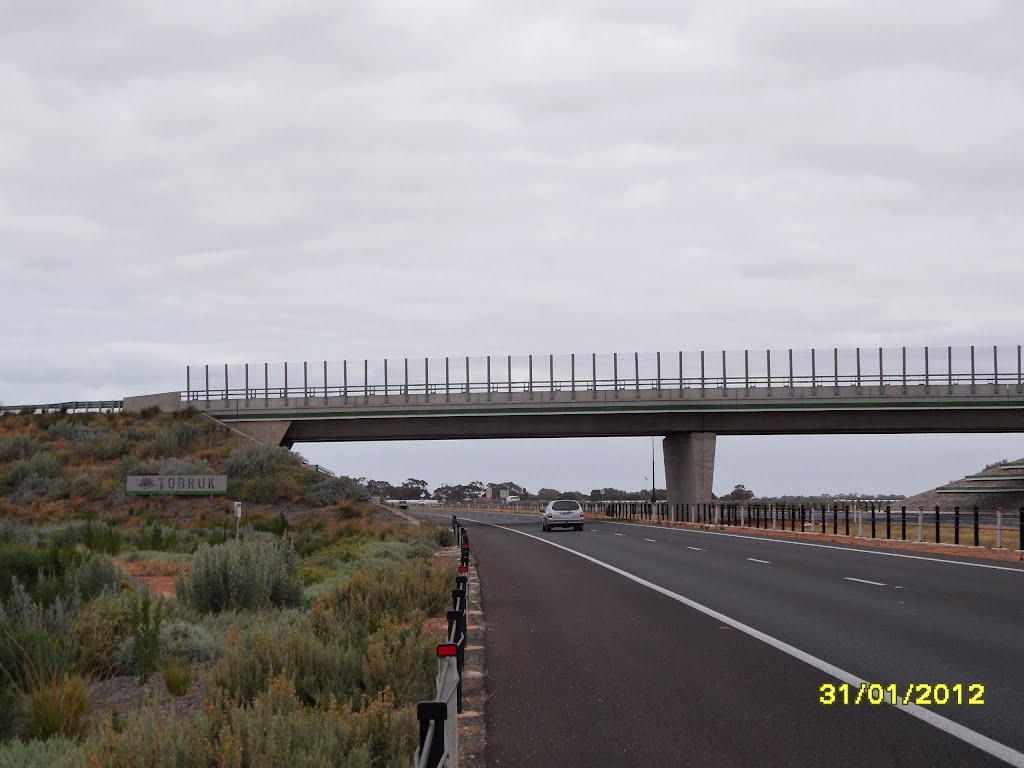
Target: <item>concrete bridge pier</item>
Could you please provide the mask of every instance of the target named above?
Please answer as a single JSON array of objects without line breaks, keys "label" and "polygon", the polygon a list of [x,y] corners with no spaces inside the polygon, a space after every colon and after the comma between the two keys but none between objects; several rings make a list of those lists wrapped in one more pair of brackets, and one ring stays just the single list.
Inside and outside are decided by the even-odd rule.
[{"label": "concrete bridge pier", "polygon": [[711,500],[717,434],[710,432],[685,432],[668,434],[663,441],[663,447],[668,504],[673,505],[706,503]]}]

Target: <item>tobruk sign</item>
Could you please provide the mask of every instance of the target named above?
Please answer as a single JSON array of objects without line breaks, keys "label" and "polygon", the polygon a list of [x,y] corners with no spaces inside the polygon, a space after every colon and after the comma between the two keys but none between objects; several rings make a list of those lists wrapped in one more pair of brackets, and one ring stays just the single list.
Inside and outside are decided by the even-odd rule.
[{"label": "tobruk sign", "polygon": [[227,491],[227,476],[221,475],[194,476],[172,475],[160,476],[149,475],[145,476],[128,476],[126,489],[129,494],[150,495],[225,495]]}]

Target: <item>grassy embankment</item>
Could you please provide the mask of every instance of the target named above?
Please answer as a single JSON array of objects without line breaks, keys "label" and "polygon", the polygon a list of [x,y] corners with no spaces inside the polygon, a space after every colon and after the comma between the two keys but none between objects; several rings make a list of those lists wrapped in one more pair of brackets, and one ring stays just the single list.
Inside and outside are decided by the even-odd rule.
[{"label": "grassy embankment", "polygon": [[[215,425],[187,413],[182,416],[7,417],[0,420],[0,686],[0,766],[22,766],[390,766],[406,765],[416,742],[412,704],[433,694],[434,652],[450,587],[450,573],[432,562],[431,553],[450,542],[446,529],[391,523],[358,499],[359,488],[303,470],[291,453],[239,443]],[[141,470],[180,472],[229,471],[234,495],[259,504],[235,543],[224,508],[219,500],[132,500],[119,493],[124,475]],[[154,597],[130,571],[173,579],[177,598]]]}]

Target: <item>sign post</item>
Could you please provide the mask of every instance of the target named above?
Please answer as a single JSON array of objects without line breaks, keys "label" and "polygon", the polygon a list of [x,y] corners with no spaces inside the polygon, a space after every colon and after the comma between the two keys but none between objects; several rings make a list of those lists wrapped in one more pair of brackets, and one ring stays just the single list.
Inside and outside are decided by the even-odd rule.
[{"label": "sign post", "polygon": [[236,542],[239,538],[239,526],[242,513],[242,506],[240,501],[234,501],[234,510],[236,522]]}]

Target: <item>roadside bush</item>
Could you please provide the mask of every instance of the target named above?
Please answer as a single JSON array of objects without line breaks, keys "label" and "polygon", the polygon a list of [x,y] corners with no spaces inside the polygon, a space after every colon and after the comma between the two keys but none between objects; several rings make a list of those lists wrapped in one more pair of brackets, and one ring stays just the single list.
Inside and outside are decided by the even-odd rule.
[{"label": "roadside bush", "polygon": [[142,683],[146,682],[151,674],[156,670],[159,653],[159,643],[163,606],[162,601],[158,599],[154,608],[148,591],[141,598],[133,603],[131,616],[132,636],[135,652],[136,667]]},{"label": "roadside bush", "polygon": [[21,434],[0,437],[0,462],[4,462],[30,458],[37,450],[37,446],[29,436]]},{"label": "roadside bush", "polygon": [[312,634],[303,626],[254,631],[248,643],[236,645],[217,666],[209,678],[209,684],[221,690],[234,704],[250,703],[266,690],[279,670],[287,670],[294,682],[296,692],[303,703],[313,706],[326,704],[331,696],[343,702],[360,695],[364,691],[362,670],[364,645],[352,636],[328,643]]},{"label": "roadside bush", "polygon": [[227,610],[257,610],[274,606],[288,606],[298,604],[301,598],[301,585],[295,577],[295,553],[290,541],[247,541],[230,541],[214,546],[200,546],[193,557],[188,575],[179,575],[177,582],[177,595],[179,600],[201,612],[217,612]]},{"label": "roadside bush", "polygon": [[253,477],[272,475],[283,469],[290,467],[297,467],[299,463],[298,457],[286,448],[246,443],[236,447],[232,450],[226,462],[226,471],[228,475],[241,479]]},{"label": "roadside bush", "polygon": [[81,669],[84,673],[103,678],[114,676],[121,666],[115,653],[121,643],[130,638],[131,628],[131,612],[135,597],[129,592],[103,594],[86,604],[74,619],[69,630],[69,641],[75,645]]},{"label": "roadside bush", "polygon": [[60,463],[52,453],[46,452],[39,452],[26,459],[20,460],[12,464],[4,477],[3,488],[9,492],[19,487],[23,481],[31,477],[35,477],[43,479],[58,479],[62,477],[62,469]]},{"label": "roadside bush", "polygon": [[67,480],[65,489],[68,497],[73,499],[83,498],[89,501],[101,501],[105,495],[103,489],[103,473],[92,471],[83,471],[75,474]]},{"label": "roadside bush", "polygon": [[174,620],[160,628],[160,651],[162,655],[168,656],[188,663],[208,661],[217,657],[221,650],[221,646],[205,627],[180,620]]},{"label": "roadside bush", "polygon": [[110,434],[110,430],[102,427],[94,428],[72,419],[63,419],[49,426],[47,430],[47,436],[50,441],[67,440],[79,445],[83,445],[107,438]]},{"label": "roadside bush", "polygon": [[324,506],[334,505],[347,498],[354,498],[361,501],[369,500],[370,494],[366,487],[349,477],[342,476],[337,478],[327,477],[322,478],[306,492],[306,498],[314,503]]},{"label": "roadside bush", "polygon": [[64,676],[41,682],[25,692],[20,701],[25,733],[31,738],[44,740],[54,736],[75,739],[85,731],[91,710],[86,682],[79,676]]},{"label": "roadside bush", "polygon": [[185,695],[191,689],[193,678],[189,667],[174,659],[166,659],[160,663],[161,675],[167,690],[173,697],[179,697]]},{"label": "roadside bush", "polygon": [[110,724],[84,744],[91,768],[162,768],[167,765],[182,768],[204,768],[211,765],[268,768],[284,765],[295,768],[406,768],[417,743],[415,722],[411,711],[396,712],[390,695],[385,691],[365,712],[355,714],[331,705],[320,709],[305,708],[295,692],[292,680],[282,672],[251,705],[232,706],[217,702],[182,721],[170,720],[153,706],[130,714],[119,733]]},{"label": "roadside bush", "polygon": [[44,741],[36,740],[25,742],[16,740],[0,745],[0,768],[49,768],[82,758],[82,748],[72,740],[59,737],[54,737]]},{"label": "roadside bush", "polygon": [[59,477],[41,477],[37,475],[29,475],[20,481],[15,489],[9,496],[10,500],[16,504],[29,504],[41,497],[56,498],[60,496],[64,489],[64,480]]},{"label": "roadside bush", "polygon": [[229,491],[233,497],[245,502],[260,504],[271,504],[284,501],[289,501],[301,494],[301,490],[296,480],[288,472],[280,471],[271,475],[251,477],[247,479],[229,483]]},{"label": "roadside bush", "polygon": [[322,582],[334,575],[335,571],[329,567],[310,565],[298,567],[297,575],[303,586],[308,586]]},{"label": "roadside bush", "polygon": [[435,675],[437,670],[436,647],[441,638],[424,636],[421,622],[404,625],[389,621],[369,637],[362,665],[363,689],[368,692],[379,691],[389,688],[393,691],[396,704],[401,706],[432,698],[435,693]]},{"label": "roadside bush", "polygon": [[408,622],[412,617],[439,613],[446,607],[450,598],[449,573],[447,569],[426,561],[417,560],[403,563],[381,562],[355,572],[349,580],[335,587],[316,600],[310,614],[311,626],[324,639],[332,637],[337,627],[351,624],[366,627],[369,632],[377,631],[390,618]]},{"label": "roadside bush", "polygon": [[123,540],[119,531],[109,523],[99,523],[94,515],[87,518],[83,533],[83,542],[89,550],[115,555],[120,551]]},{"label": "roadside bush", "polygon": [[0,545],[0,601],[6,601],[10,596],[15,578],[27,587],[33,587],[38,580],[40,571],[51,565],[51,559],[46,551],[35,546],[16,543]]},{"label": "roadside bush", "polygon": [[92,456],[101,460],[109,460],[118,459],[128,455],[131,451],[132,447],[131,441],[127,435],[123,434],[117,434],[109,436],[102,440],[91,444],[88,450],[83,453],[88,456]]},{"label": "roadside bush", "polygon": [[156,433],[153,439],[150,452],[156,455],[171,456],[183,452],[193,444],[204,432],[203,428],[195,421],[177,421]]}]

